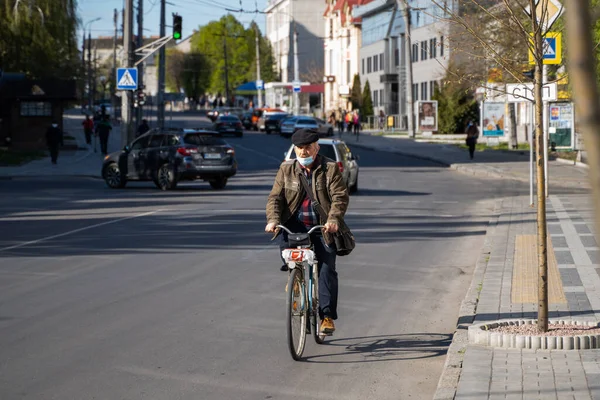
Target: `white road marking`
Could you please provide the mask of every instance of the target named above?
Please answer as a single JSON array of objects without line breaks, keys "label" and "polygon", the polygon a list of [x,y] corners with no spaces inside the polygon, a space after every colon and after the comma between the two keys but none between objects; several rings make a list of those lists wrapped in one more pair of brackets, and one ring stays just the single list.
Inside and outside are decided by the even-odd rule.
[{"label": "white road marking", "polygon": [[22,243],[4,248],[0,248],[0,252],[6,251],[31,245],[61,237],[67,236],[72,234],[91,229],[98,227],[115,223],[122,221],[136,218],[151,215],[163,211],[167,211],[164,209],[160,209],[153,211],[139,214],[132,216],[121,218],[92,225],[70,231],[55,235],[50,236],[35,240]]},{"label": "white road marking", "polygon": [[255,153],[274,161],[277,162],[278,165],[282,163],[284,161],[281,159],[279,159],[266,153],[265,153],[248,148],[247,147],[236,144],[234,147],[243,149],[247,151]]},{"label": "white road marking", "polygon": [[456,204],[459,202],[457,201],[433,201],[433,203],[440,204]]}]

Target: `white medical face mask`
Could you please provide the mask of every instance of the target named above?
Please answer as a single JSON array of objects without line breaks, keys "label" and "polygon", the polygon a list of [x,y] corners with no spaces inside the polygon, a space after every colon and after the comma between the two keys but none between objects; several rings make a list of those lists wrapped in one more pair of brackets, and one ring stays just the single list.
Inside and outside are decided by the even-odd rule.
[{"label": "white medical face mask", "polygon": [[313,157],[311,156],[310,156],[306,158],[297,157],[297,158],[301,165],[305,166],[306,167],[311,165],[314,161]]}]

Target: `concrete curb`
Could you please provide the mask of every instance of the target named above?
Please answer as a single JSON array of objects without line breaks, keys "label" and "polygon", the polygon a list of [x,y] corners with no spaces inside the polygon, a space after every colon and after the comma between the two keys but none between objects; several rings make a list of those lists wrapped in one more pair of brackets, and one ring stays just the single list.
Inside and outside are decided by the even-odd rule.
[{"label": "concrete curb", "polygon": [[468,329],[473,322],[475,317],[479,299],[480,289],[490,256],[493,243],[493,233],[498,222],[502,200],[498,199],[495,203],[494,210],[494,216],[489,221],[484,244],[477,260],[471,284],[467,293],[461,304],[457,324],[457,328],[453,335],[452,343],[449,346],[445,363],[438,384],[433,400],[454,400],[462,370],[462,364],[468,341]]},{"label": "concrete curb", "polygon": [[577,167],[589,169],[589,165],[579,162],[560,158],[556,157],[554,161],[556,161],[560,163],[574,166],[578,166]]},{"label": "concrete curb", "polygon": [[[489,331],[502,326],[517,325],[533,325],[537,323],[537,320],[508,319],[494,322],[488,322],[480,323],[469,326],[468,331],[468,338],[470,343],[480,345],[499,348],[511,349],[574,350],[595,349],[600,348],[600,335],[551,336],[529,335],[521,335]],[[574,321],[562,320],[551,320],[548,324],[564,326],[574,325],[598,328],[599,322]]]}]

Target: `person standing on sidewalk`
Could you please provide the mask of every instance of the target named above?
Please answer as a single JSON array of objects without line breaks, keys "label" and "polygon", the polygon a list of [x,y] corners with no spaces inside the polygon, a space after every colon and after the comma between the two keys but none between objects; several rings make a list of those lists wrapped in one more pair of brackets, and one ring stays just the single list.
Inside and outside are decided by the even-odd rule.
[{"label": "person standing on sidewalk", "polygon": [[85,136],[87,145],[91,145],[92,141],[92,135],[94,131],[94,122],[90,117],[89,115],[86,115],[85,119],[82,124],[83,126]]},{"label": "person standing on sidewalk", "polygon": [[466,139],[466,143],[468,147],[469,151],[470,159],[473,160],[474,156],[475,149],[478,137],[479,137],[479,129],[473,121],[469,121],[466,131],[467,136]]},{"label": "person standing on sidewalk", "polygon": [[137,137],[138,137],[144,134],[150,130],[150,128],[146,119],[143,119],[140,125],[137,130]]},{"label": "person standing on sidewalk", "polygon": [[47,129],[46,136],[47,145],[49,149],[52,164],[57,164],[57,159],[59,150],[59,146],[63,145],[63,134],[56,121],[53,121],[50,127]]},{"label": "person standing on sidewalk", "polygon": [[112,127],[109,120],[108,116],[105,116],[97,126],[97,133],[100,139],[101,151],[103,155],[107,155],[107,150],[108,140]]}]

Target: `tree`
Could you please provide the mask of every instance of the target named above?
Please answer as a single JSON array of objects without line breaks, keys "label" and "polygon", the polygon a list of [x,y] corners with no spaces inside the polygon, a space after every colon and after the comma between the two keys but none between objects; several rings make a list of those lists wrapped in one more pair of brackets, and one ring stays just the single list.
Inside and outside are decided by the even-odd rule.
[{"label": "tree", "polygon": [[473,96],[472,92],[467,85],[451,81],[447,81],[445,85],[437,87],[431,99],[438,101],[438,132],[442,134],[454,134],[458,132],[464,132],[466,127],[465,125],[468,120],[478,121],[479,109],[477,102]]},{"label": "tree", "polygon": [[209,62],[204,54],[196,52],[192,52],[185,55],[184,57],[181,80],[182,86],[187,96],[197,102],[206,91],[209,85],[209,76],[203,73],[209,66]]},{"label": "tree", "polygon": [[366,117],[374,115],[373,105],[372,100],[370,86],[368,79],[365,84],[362,96],[363,103],[362,105],[362,109],[360,110],[361,118],[364,120]]},{"label": "tree", "polygon": [[[259,27],[253,22],[247,30],[233,15],[227,15],[216,21],[212,21],[198,30],[191,39],[191,46],[193,51],[204,54],[208,62],[207,68],[201,73],[207,75],[209,83],[207,90],[213,93],[226,93],[225,85],[226,77],[231,90],[245,82],[256,80],[256,35]],[[261,64],[261,78],[266,81],[276,80],[277,75],[273,68],[274,62],[271,47],[268,41],[259,34],[259,49]],[[225,61],[225,53],[227,57],[227,69]]]},{"label": "tree", "polygon": [[[516,0],[506,0],[502,2],[483,0],[464,0],[456,4],[457,8],[448,8],[445,4],[441,5],[434,0],[434,4],[442,8],[444,17],[451,21],[451,46],[456,52],[457,65],[463,69],[464,73],[455,75],[455,83],[469,82],[474,85],[487,86],[486,67],[495,67],[514,82],[523,82],[523,64],[527,64],[527,52],[531,53],[534,66],[534,87],[533,91],[535,114],[536,160],[537,172],[537,224],[538,268],[539,273],[538,286],[538,311],[537,326],[539,331],[544,332],[548,331],[548,270],[545,175],[542,87],[544,55],[544,35],[549,31],[544,22],[548,20],[548,0],[530,0],[526,2],[529,8],[528,14],[524,13],[524,5]],[[477,68],[484,67],[483,72],[484,79],[474,71],[471,64],[476,64]],[[502,34],[510,35],[511,39],[502,38]],[[515,47],[515,42],[522,44]],[[511,53],[509,47],[515,48]]]},{"label": "tree", "polygon": [[361,83],[359,74],[355,74],[354,76],[350,100],[352,104],[353,109],[357,109],[362,110],[363,102],[363,95],[361,92]]},{"label": "tree", "polygon": [[76,0],[21,0],[15,9],[15,1],[3,0],[0,4],[0,68],[7,71],[24,73],[33,78],[75,78],[82,72],[82,67],[77,46],[76,31],[78,25]]},{"label": "tree", "polygon": [[175,92],[180,92],[180,90],[183,86],[182,81],[184,70],[184,62],[185,54],[177,49],[173,48],[166,51],[166,86],[168,91]]}]

